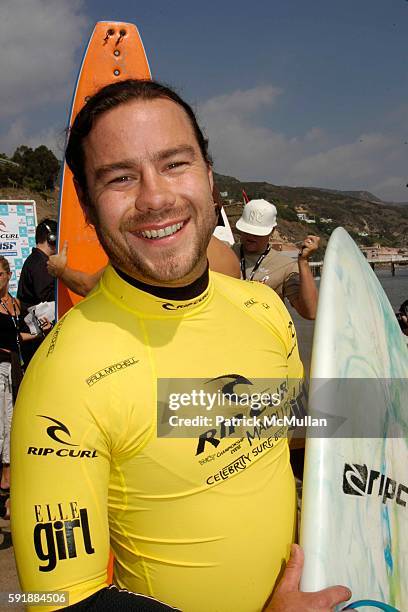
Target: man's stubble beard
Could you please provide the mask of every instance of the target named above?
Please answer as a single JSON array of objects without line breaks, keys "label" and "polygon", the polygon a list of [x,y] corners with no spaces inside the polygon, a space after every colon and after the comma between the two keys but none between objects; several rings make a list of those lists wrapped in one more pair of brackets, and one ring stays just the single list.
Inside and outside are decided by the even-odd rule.
[{"label": "man's stubble beard", "polygon": [[[98,238],[109,259],[113,265],[133,277],[156,282],[167,282],[180,280],[192,272],[205,254],[217,221],[216,208],[211,200],[207,209],[207,214],[203,217],[201,226],[196,221],[196,230],[186,255],[179,253],[179,248],[166,248],[164,254],[155,261],[153,265],[146,261],[134,247],[127,241],[123,228],[119,231],[120,241],[109,231],[102,227],[94,209],[93,222]],[[195,222],[191,218],[189,223]],[[126,225],[130,225],[128,221]]]}]

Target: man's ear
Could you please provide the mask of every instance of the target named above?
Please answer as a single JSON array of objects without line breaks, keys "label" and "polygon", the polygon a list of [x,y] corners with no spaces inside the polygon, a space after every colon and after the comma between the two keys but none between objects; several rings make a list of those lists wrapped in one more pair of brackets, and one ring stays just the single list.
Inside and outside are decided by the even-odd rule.
[{"label": "man's ear", "polygon": [[220,215],[221,206],[219,203],[219,197],[215,194],[218,190],[215,186],[215,184],[211,165],[209,164],[208,163],[207,171],[208,173],[209,185],[211,189],[212,196],[214,205],[214,210],[217,221],[218,223],[219,213]]},{"label": "man's ear", "polygon": [[84,191],[78,181],[74,177],[73,179],[74,185],[78,199],[84,214],[87,224],[94,226],[95,224],[94,210],[92,206],[89,201],[89,197]]},{"label": "man's ear", "polygon": [[209,182],[211,192],[213,192],[214,185],[214,181],[212,168],[210,164],[207,165],[207,170]]}]

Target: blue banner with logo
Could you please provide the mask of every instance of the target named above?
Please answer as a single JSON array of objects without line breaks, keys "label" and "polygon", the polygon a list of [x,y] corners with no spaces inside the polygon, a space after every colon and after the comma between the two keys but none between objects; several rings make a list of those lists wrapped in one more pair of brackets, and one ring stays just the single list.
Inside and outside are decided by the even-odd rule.
[{"label": "blue banner with logo", "polygon": [[35,245],[35,231],[37,222],[36,213],[36,204],[34,200],[0,200],[0,255],[6,257],[10,264],[12,272],[12,277],[10,283],[10,293],[16,297],[18,282],[22,267],[25,260],[28,256]]}]

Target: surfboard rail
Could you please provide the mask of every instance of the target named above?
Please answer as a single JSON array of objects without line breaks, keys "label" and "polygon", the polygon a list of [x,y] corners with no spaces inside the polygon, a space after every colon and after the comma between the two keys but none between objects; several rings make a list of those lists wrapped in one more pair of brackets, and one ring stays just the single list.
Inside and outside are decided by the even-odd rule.
[{"label": "surfboard rail", "polygon": [[336,435],[318,439],[309,431],[306,443],[301,529],[301,543],[305,551],[305,563],[301,586],[302,590],[314,591],[336,584],[343,584],[352,590],[354,603],[343,609],[356,609],[364,605],[379,606],[384,610],[408,610],[408,526],[407,499],[402,499],[403,491],[408,491],[406,473],[408,461],[408,351],[392,308],[376,276],[355,243],[342,227],[332,233],[325,255],[313,344],[309,398],[309,410],[311,415],[323,412],[339,420]]}]

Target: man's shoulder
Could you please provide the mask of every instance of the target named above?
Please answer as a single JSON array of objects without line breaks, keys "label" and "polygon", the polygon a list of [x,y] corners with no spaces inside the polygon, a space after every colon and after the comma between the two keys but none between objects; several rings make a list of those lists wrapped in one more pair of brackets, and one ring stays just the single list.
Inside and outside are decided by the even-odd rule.
[{"label": "man's shoulder", "polygon": [[24,261],[22,268],[22,272],[26,270],[30,265],[32,262],[34,258],[35,261],[35,256],[33,256],[33,252],[31,252]]},{"label": "man's shoulder", "polygon": [[41,249],[37,247],[33,247],[31,252],[27,259],[35,259],[40,260],[47,259],[48,257]]},{"label": "man's shoulder", "polygon": [[212,273],[212,276],[216,292],[225,295],[229,300],[239,306],[246,308],[248,303],[252,300],[261,303],[268,303],[272,309],[276,309],[281,310],[284,306],[279,296],[266,285],[256,281],[247,281],[226,276],[222,274]]},{"label": "man's shoulder", "polygon": [[[91,327],[93,323],[97,323],[100,327],[103,322],[103,317],[98,317],[97,313],[102,312],[108,308],[110,303],[106,298],[106,296],[100,290],[99,285],[96,285],[94,289],[84,298],[83,298],[61,317],[57,325],[60,324],[66,328],[82,326]],[[96,313],[95,316],[91,313]]]},{"label": "man's shoulder", "polygon": [[[220,275],[214,275],[215,292],[224,298],[223,310],[222,314],[228,324],[238,326],[245,325],[246,318],[250,318],[258,324],[262,326],[266,333],[272,334],[276,338],[280,338],[289,353],[290,347],[289,333],[293,326],[290,314],[278,294],[267,285],[256,281],[245,281],[231,278]],[[227,312],[229,307],[232,312]]]},{"label": "man's shoulder", "polygon": [[34,247],[31,252],[26,259],[23,265],[23,269],[29,267],[33,265],[37,265],[40,262],[46,262],[47,258],[46,254],[44,253],[39,249],[35,247]]},{"label": "man's shoulder", "polygon": [[91,361],[109,346],[109,336],[107,330],[109,317],[102,307],[95,308],[95,297],[86,298],[69,310],[54,326],[38,349],[32,361],[37,367],[41,365],[45,368],[52,363],[63,364],[64,371],[81,369],[77,366],[80,361],[87,359]]}]

